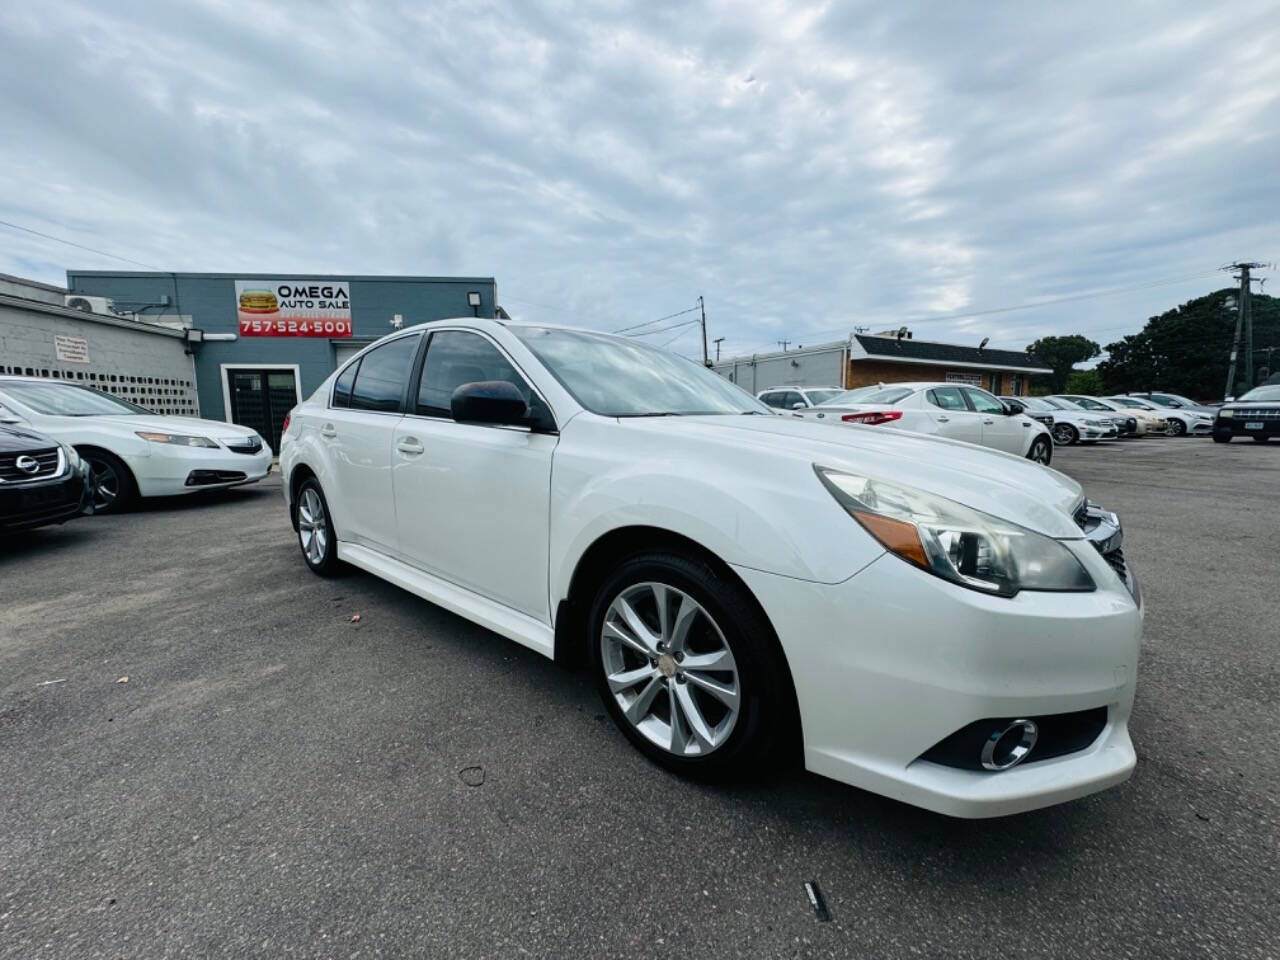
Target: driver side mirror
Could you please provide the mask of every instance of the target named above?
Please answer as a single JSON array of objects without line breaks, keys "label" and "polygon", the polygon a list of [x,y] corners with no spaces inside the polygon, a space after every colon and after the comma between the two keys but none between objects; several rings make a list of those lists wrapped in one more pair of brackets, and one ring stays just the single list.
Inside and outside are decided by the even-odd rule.
[{"label": "driver side mirror", "polygon": [[806,404],[803,402],[797,402],[792,405],[791,409],[796,410],[801,410],[806,408]]},{"label": "driver side mirror", "polygon": [[1025,408],[1022,404],[1012,400],[1004,401],[1005,415],[1010,416],[1020,414],[1025,412]]},{"label": "driver side mirror", "polygon": [[451,397],[450,407],[453,419],[458,422],[510,426],[530,426],[530,407],[518,389],[508,381],[477,381],[458,385]]}]

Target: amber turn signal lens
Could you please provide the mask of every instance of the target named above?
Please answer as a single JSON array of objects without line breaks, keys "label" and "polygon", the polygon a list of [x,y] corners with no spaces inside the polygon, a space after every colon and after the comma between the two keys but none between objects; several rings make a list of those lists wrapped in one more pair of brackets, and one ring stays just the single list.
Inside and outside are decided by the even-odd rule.
[{"label": "amber turn signal lens", "polygon": [[925,569],[929,569],[929,563],[915,524],[871,513],[859,511],[850,511],[854,518],[884,546],[893,553]]}]

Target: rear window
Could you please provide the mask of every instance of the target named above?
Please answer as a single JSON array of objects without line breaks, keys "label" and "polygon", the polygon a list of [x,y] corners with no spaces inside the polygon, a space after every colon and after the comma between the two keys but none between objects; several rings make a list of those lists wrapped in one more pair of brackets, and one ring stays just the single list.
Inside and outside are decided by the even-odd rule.
[{"label": "rear window", "polygon": [[863,403],[883,403],[888,404],[898,402],[911,394],[913,390],[906,388],[886,388],[861,398],[856,402]]},{"label": "rear window", "polygon": [[360,363],[359,359],[346,368],[339,376],[335,382],[333,390],[332,407],[349,408],[352,390]]}]

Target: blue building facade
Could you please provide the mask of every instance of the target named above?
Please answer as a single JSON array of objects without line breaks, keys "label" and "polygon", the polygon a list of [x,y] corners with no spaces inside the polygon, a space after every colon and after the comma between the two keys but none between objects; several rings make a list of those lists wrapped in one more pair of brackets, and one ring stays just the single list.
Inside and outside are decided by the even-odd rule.
[{"label": "blue building facade", "polygon": [[[278,427],[288,407],[311,394],[341,361],[365,345],[395,330],[396,317],[403,326],[460,316],[495,317],[497,290],[493,277],[445,277],[137,272],[123,271],[67,271],[68,290],[74,294],[110,298],[113,311],[133,313],[144,320],[190,325],[202,338],[192,344],[200,416],[251,425],[278,447]],[[247,323],[244,310],[256,308],[242,294],[265,296],[269,316],[284,316],[292,303],[333,308],[328,315],[347,318],[334,324],[291,324],[287,335],[274,334],[281,322]],[[301,291],[343,298],[317,301],[291,300],[290,294]]]}]

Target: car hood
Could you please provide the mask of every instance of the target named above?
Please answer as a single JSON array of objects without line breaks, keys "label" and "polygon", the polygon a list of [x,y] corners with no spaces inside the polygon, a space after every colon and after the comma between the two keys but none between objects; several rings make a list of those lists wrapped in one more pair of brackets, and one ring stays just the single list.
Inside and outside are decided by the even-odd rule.
[{"label": "car hood", "polygon": [[1071,516],[1084,497],[1081,485],[1061,473],[1016,456],[967,443],[894,430],[860,426],[839,427],[798,418],[755,416],[685,416],[620,420],[633,428],[683,435],[703,447],[719,443],[758,446],[762,456],[783,455],[805,459],[817,465],[846,470],[915,487],[1055,538],[1078,539],[1084,535]]},{"label": "car hood", "polygon": [[14,426],[0,425],[0,454],[12,454],[31,450],[56,446],[56,442],[45,436],[26,429]]},{"label": "car hood", "polygon": [[246,437],[256,435],[253,429],[236,424],[198,418],[152,414],[117,416],[98,416],[79,418],[87,422],[117,426],[134,431],[152,431],[211,437]]}]

